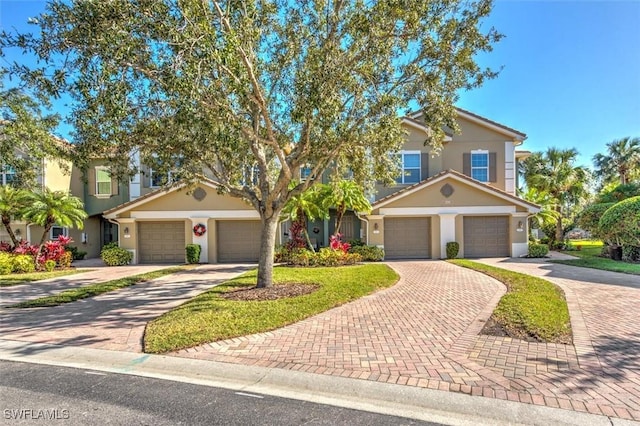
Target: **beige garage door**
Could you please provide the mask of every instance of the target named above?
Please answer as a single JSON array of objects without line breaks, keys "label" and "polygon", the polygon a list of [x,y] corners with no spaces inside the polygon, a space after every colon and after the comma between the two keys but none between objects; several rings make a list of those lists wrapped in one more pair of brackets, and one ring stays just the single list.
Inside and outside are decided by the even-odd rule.
[{"label": "beige garage door", "polygon": [[217,221],[217,238],[218,262],[254,262],[258,261],[260,250],[260,241],[261,221]]},{"label": "beige garage door", "polygon": [[386,259],[425,259],[431,257],[430,250],[431,243],[430,222],[430,218],[422,217],[414,218],[384,218],[384,246]]},{"label": "beige garage door", "polygon": [[138,246],[139,250],[139,263],[185,263],[185,225],[183,221],[166,222],[139,222],[138,226],[139,242]]},{"label": "beige garage door", "polygon": [[463,223],[464,227],[464,257],[506,257],[510,256],[509,243],[509,217],[505,216],[480,216],[476,217],[464,217]]}]

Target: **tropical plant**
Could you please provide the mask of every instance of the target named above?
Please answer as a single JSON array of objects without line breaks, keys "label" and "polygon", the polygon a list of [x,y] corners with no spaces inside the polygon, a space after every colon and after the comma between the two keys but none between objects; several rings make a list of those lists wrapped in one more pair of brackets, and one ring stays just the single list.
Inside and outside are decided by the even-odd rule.
[{"label": "tropical plant", "polygon": [[622,185],[629,183],[635,179],[640,179],[640,138],[625,137],[621,139],[615,140],[607,144],[607,154],[597,153],[593,158],[595,169],[595,175],[603,180],[604,185],[617,180]]},{"label": "tropical plant", "polygon": [[533,188],[526,188],[525,190],[519,189],[518,191],[518,195],[525,200],[532,202],[540,206],[540,211],[537,213],[529,217],[530,223],[530,228],[542,228],[546,225],[555,224],[560,214],[554,209],[555,204],[547,192],[543,191],[538,191]]},{"label": "tropical plant", "polygon": [[622,184],[613,183],[605,186],[597,197],[598,203],[616,203],[625,199],[637,196],[640,196],[640,182],[636,183],[629,183],[621,185]]},{"label": "tropical plant", "polygon": [[555,230],[555,241],[563,241],[563,218],[568,217],[569,211],[580,203],[588,194],[588,182],[589,172],[585,167],[574,165],[579,153],[574,149],[564,149],[550,148],[545,152],[537,152],[526,159],[520,169],[528,190],[539,191],[548,195],[550,204],[557,214]]},{"label": "tropical plant", "polygon": [[[292,248],[301,248],[301,241],[304,241],[304,247],[309,249],[315,251],[307,230],[308,220],[325,219],[329,216],[328,210],[323,206],[323,200],[327,191],[326,185],[320,184],[316,184],[305,191],[292,197],[284,207],[282,213],[285,218],[292,221],[292,226],[290,227]],[[291,187],[296,187],[294,182]]]},{"label": "tropical plant", "polygon": [[[157,155],[159,165],[172,166],[180,158],[182,183],[194,183],[205,169],[213,173],[220,191],[248,201],[260,215],[262,227],[257,283],[261,288],[272,285],[274,251],[278,225],[285,203],[319,181],[327,167],[351,168],[354,180],[362,184],[373,181],[393,182],[398,170],[393,154],[400,150],[406,136],[397,113],[414,105],[423,110],[426,124],[431,130],[424,140],[438,149],[444,137],[444,125],[458,131],[455,105],[460,89],[477,87],[497,73],[476,63],[479,53],[488,52],[502,36],[492,27],[482,27],[482,21],[491,13],[492,1],[462,2],[444,0],[405,2],[319,1],[292,2],[271,0],[230,2],[210,1],[74,1],[52,0],[43,14],[33,18],[38,30],[30,34],[1,33],[0,47],[17,47],[36,57],[31,67],[19,64],[10,69],[35,87],[33,91],[58,96],[68,93],[73,113],[68,119],[74,127],[76,160],[81,168],[97,153],[104,156],[115,171],[130,172],[130,154],[136,149],[142,159]],[[289,188],[301,167],[312,165],[308,178]]]},{"label": "tropical plant", "polygon": [[27,202],[27,192],[23,190],[7,185],[0,185],[0,216],[2,223],[8,234],[14,247],[18,245],[19,242],[11,226],[11,222],[13,218],[18,219],[22,217],[23,210]]},{"label": "tropical plant", "polygon": [[616,203],[597,203],[586,206],[577,217],[577,223],[579,227],[591,233],[592,237],[597,238],[602,238],[603,235],[600,229],[599,223],[601,218],[605,211],[606,211]]},{"label": "tropical plant", "polygon": [[44,228],[43,233],[40,239],[38,252],[36,255],[36,261],[38,261],[48,235],[52,227],[56,224],[63,227],[75,227],[79,229],[83,229],[84,221],[88,215],[83,209],[83,202],[78,198],[62,191],[52,191],[46,188],[42,190],[29,193],[27,200],[27,206],[23,212],[24,218],[29,221]]},{"label": "tropical plant", "polygon": [[332,207],[336,209],[336,219],[334,235],[339,234],[344,214],[349,210],[368,213],[371,211],[371,205],[364,193],[363,187],[351,180],[346,180],[342,179],[330,184],[323,201],[324,205],[327,210]]}]

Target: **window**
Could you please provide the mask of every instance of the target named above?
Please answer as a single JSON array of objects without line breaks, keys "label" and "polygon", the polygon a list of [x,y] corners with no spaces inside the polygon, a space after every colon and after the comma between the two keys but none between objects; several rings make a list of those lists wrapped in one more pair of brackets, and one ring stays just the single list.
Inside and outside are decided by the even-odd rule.
[{"label": "window", "polygon": [[311,167],[305,166],[306,167],[301,167],[301,180],[305,180],[309,178],[311,175],[312,170]]},{"label": "window", "polygon": [[481,182],[489,182],[489,155],[488,151],[471,151],[471,177]]},{"label": "window", "polygon": [[12,166],[8,165],[3,165],[1,171],[1,177],[0,184],[5,185],[11,185],[17,182],[16,172],[14,168]]},{"label": "window", "polygon": [[68,229],[57,225],[53,225],[50,231],[50,239],[52,240],[56,240],[60,235],[67,236],[68,234]]},{"label": "window", "polygon": [[419,151],[407,151],[399,154],[401,161],[401,175],[395,180],[399,184],[412,184],[420,182],[421,178],[421,156]]},{"label": "window", "polygon": [[171,174],[170,172],[166,175],[162,174],[159,172],[154,172],[154,170],[150,168],[149,170],[150,182],[150,186],[153,187],[159,187],[164,185],[170,182],[170,178]]},{"label": "window", "polygon": [[95,195],[111,195],[112,191],[112,182],[110,173],[108,169],[103,167],[96,167],[96,188]]}]

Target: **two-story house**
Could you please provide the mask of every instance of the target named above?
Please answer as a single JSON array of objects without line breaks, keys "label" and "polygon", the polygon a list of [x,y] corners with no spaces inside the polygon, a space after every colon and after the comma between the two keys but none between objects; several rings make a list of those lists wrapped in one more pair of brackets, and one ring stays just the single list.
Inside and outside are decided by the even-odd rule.
[{"label": "two-story house", "polygon": [[[407,141],[401,153],[402,172],[394,187],[378,187],[373,204],[373,211],[367,215],[351,213],[346,217],[342,228],[344,239],[359,238],[384,248],[388,259],[414,258],[421,259],[445,257],[446,242],[454,241],[460,244],[460,257],[520,256],[526,254],[528,237],[527,217],[539,211],[539,207],[515,196],[518,153],[517,148],[526,139],[526,134],[458,108],[458,122],[462,133],[447,136],[442,150],[437,156],[423,143],[428,130],[423,124],[420,113],[404,118],[403,122],[408,132]],[[134,262],[144,263],[165,262],[184,262],[184,246],[192,242],[202,246],[201,261],[212,263],[225,262],[256,261],[259,253],[260,223],[258,214],[251,206],[239,199],[218,194],[215,182],[206,179],[190,194],[175,187],[167,189],[159,188],[152,171],[142,168],[126,187],[120,186],[125,202],[108,209],[102,203],[95,211],[103,210],[103,227],[117,233],[120,246],[134,253]],[[89,189],[95,188],[95,193],[88,193],[86,202],[93,214],[92,203],[100,203],[99,197],[110,200],[112,206],[117,199],[108,174],[97,165],[93,171],[89,171]],[[310,237],[320,245],[327,245],[334,226],[331,220],[309,223]],[[197,224],[207,231],[201,235],[192,231]],[[286,240],[286,226],[279,235],[279,243]]]}]

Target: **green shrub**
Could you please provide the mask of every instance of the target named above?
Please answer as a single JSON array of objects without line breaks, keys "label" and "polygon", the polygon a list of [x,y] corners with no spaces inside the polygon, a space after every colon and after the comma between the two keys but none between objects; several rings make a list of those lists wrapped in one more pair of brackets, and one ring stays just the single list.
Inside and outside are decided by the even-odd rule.
[{"label": "green shrub", "polygon": [[103,248],[101,252],[101,257],[104,262],[107,266],[121,266],[129,264],[132,260],[133,256],[130,252],[125,249],[118,247],[113,247],[111,248]]},{"label": "green shrub", "polygon": [[191,264],[195,264],[199,263],[200,256],[201,252],[201,246],[198,244],[188,244],[186,247],[186,255],[187,263]]},{"label": "green shrub", "polygon": [[72,259],[75,260],[83,260],[87,253],[88,252],[83,251],[80,251],[77,247],[73,246],[67,246],[65,250],[72,253]]},{"label": "green shrub", "polygon": [[305,249],[296,249],[290,253],[288,264],[296,266],[311,267],[326,266],[336,266],[351,265],[362,261],[362,255],[355,253],[346,253],[340,250],[334,250],[330,248],[322,248],[319,252],[315,252]]},{"label": "green shrub", "polygon": [[29,255],[20,254],[22,255],[15,255],[13,259],[13,273],[30,273],[35,271],[35,267],[34,258]]},{"label": "green shrub", "polygon": [[71,267],[71,264],[73,260],[73,255],[70,251],[65,251],[60,257],[57,262],[58,266],[65,269]]},{"label": "green shrub", "polygon": [[13,261],[14,255],[11,254],[7,252],[0,252],[0,275],[2,275],[11,274],[13,270]]},{"label": "green shrub", "polygon": [[636,246],[640,246],[640,196],[636,196],[622,201],[607,209],[599,220],[599,227],[603,234],[603,238],[612,243],[623,246],[627,245]]},{"label": "green shrub", "polygon": [[531,258],[539,258],[544,257],[548,254],[549,250],[548,245],[544,244],[540,244],[530,243],[528,246],[528,257]]},{"label": "green shrub", "polygon": [[350,244],[350,247],[354,247],[365,246],[365,242],[360,239],[352,239],[348,241],[348,244]]},{"label": "green shrub", "polygon": [[50,272],[54,270],[56,266],[56,261],[49,259],[44,262],[44,267],[45,271]]},{"label": "green shrub", "polygon": [[459,250],[459,243],[457,242],[447,242],[446,245],[446,253],[447,259],[452,259],[457,257]]},{"label": "green shrub", "polygon": [[118,242],[114,242],[116,241],[105,244],[102,248],[101,251],[113,248],[119,248]]},{"label": "green shrub", "polygon": [[622,249],[622,256],[623,260],[635,262],[640,261],[640,246],[625,245]]},{"label": "green shrub", "polygon": [[362,257],[362,261],[368,261],[366,262],[377,261],[383,261],[385,253],[383,249],[379,247],[371,245],[363,245],[359,246],[354,246],[350,247],[348,251],[349,253],[358,254]]}]

